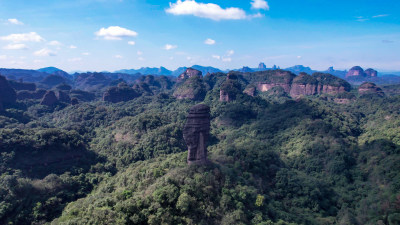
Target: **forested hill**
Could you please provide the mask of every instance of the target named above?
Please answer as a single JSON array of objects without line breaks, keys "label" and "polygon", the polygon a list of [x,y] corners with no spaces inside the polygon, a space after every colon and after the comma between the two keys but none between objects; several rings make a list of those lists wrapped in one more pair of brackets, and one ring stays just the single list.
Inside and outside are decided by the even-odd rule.
[{"label": "forested hill", "polygon": [[[113,82],[101,85],[102,95],[96,90],[78,90],[68,84],[60,84],[45,88],[42,98],[34,98],[41,90],[26,90],[30,85],[0,80],[0,224],[265,224],[389,224],[400,224],[400,99],[398,86],[380,87],[372,83],[365,83],[358,87],[352,87],[345,81],[324,73],[294,75],[284,71],[245,73],[234,72],[229,74],[217,73],[202,76],[197,70],[186,70],[176,81],[166,77],[143,76],[133,83]],[[182,133],[189,108],[199,103],[211,106],[211,127],[208,148],[210,164],[203,166],[187,166],[187,149]],[[5,95],[14,97],[5,100]]]}]

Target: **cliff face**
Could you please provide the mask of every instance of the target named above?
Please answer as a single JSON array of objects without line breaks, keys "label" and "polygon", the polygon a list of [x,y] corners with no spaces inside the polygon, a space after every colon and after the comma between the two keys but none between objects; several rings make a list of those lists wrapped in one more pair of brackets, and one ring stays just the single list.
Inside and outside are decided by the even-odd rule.
[{"label": "cliff face", "polygon": [[333,95],[341,93],[350,91],[351,89],[351,85],[346,81],[330,74],[322,73],[314,73],[312,76],[318,81],[317,92],[319,94],[329,94]]},{"label": "cliff face", "polygon": [[256,73],[252,73],[256,78],[256,82],[254,82],[257,90],[261,92],[266,92],[276,87],[281,87],[286,93],[295,98],[300,96],[304,96],[320,94],[328,94],[333,95],[344,92],[350,91],[351,85],[346,81],[334,76],[330,74],[320,73],[314,73],[312,76],[305,73],[301,73],[297,76],[289,72],[277,70],[278,71],[267,72],[260,76]]},{"label": "cliff face", "polygon": [[207,163],[207,142],[209,137],[210,129],[210,108],[206,105],[200,104],[192,107],[189,112],[186,123],[183,130],[183,136],[187,146],[188,146],[188,156],[187,161],[189,165],[195,164],[198,165],[202,165]]},{"label": "cliff face", "polygon": [[199,100],[203,100],[206,94],[206,88],[204,84],[203,79],[197,76],[193,76],[185,81],[184,83],[177,87],[173,95],[175,97],[178,99],[184,99]]},{"label": "cliff face", "polygon": [[346,75],[346,78],[350,77],[359,76],[366,76],[366,74],[365,74],[363,69],[359,66],[355,66],[351,68]]},{"label": "cliff face", "polygon": [[293,97],[303,96],[310,95],[314,95],[318,93],[317,91],[318,83],[317,79],[305,73],[300,73],[295,79],[294,77],[291,87],[290,91],[290,95]]},{"label": "cliff face", "polygon": [[111,87],[104,93],[103,97],[103,101],[106,101],[114,103],[126,101],[129,101],[137,97],[139,97],[139,93],[137,91],[130,87],[126,85],[118,85],[118,87]]},{"label": "cliff face", "polygon": [[378,76],[378,72],[375,70],[370,68],[366,70],[365,69],[365,74],[370,77],[377,77]]},{"label": "cliff face", "polygon": [[178,78],[178,82],[180,82],[190,78],[195,77],[202,78],[202,72],[198,70],[192,68],[188,68],[184,73],[180,74]]},{"label": "cliff face", "polygon": [[55,91],[47,91],[45,95],[44,95],[42,100],[40,104],[43,105],[51,106],[57,103],[58,101],[58,100],[55,93],[53,92]]},{"label": "cliff face", "polygon": [[241,94],[241,86],[236,75],[230,74],[228,74],[227,77],[226,81],[221,85],[220,90],[220,101],[223,101],[228,102],[236,99],[237,95]]},{"label": "cliff face", "polygon": [[291,86],[293,79],[297,76],[287,71],[279,70],[277,70],[272,73],[268,73],[264,77],[264,81],[256,82],[257,90],[263,92],[267,91],[274,87],[278,87],[276,86],[282,87],[288,94],[290,91]]},{"label": "cliff face", "polygon": [[243,92],[243,93],[253,97],[256,95],[256,87],[251,85],[248,85]]},{"label": "cliff face", "polygon": [[363,84],[359,86],[358,91],[360,96],[368,95],[372,95],[381,96],[381,97],[385,96],[385,94],[383,90],[375,84],[370,82],[364,82]]},{"label": "cliff face", "polygon": [[360,78],[364,77],[365,78],[377,77],[378,76],[378,72],[375,70],[371,68],[368,69],[364,71],[360,66],[355,66],[351,68],[346,75],[346,78],[352,78],[356,77]]}]

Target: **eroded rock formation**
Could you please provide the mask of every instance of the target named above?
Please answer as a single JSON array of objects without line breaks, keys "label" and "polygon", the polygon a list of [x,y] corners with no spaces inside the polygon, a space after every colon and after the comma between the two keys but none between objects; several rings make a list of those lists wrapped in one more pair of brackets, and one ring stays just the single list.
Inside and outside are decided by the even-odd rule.
[{"label": "eroded rock formation", "polygon": [[377,77],[378,76],[378,72],[375,70],[370,68],[366,70],[365,69],[365,74],[369,77]]},{"label": "eroded rock formation", "polygon": [[220,90],[220,101],[231,102],[229,101],[235,100],[237,95],[241,93],[241,86],[239,82],[238,83],[238,78],[236,75],[232,74],[228,74],[227,77],[226,81],[221,85]]},{"label": "eroded rock formation", "polygon": [[346,75],[346,78],[350,77],[359,76],[365,76],[364,70],[359,66],[355,66],[351,68]]},{"label": "eroded rock formation", "polygon": [[290,91],[290,95],[293,97],[305,96],[309,95],[313,95],[317,94],[318,80],[315,78],[305,73],[300,73],[297,77],[293,79],[292,85]]},{"label": "eroded rock formation", "polygon": [[63,102],[70,103],[71,99],[69,95],[66,91],[56,91],[56,96],[59,101]]},{"label": "eroded rock formation", "polygon": [[207,163],[207,142],[209,137],[210,127],[210,109],[207,105],[199,104],[192,107],[189,112],[185,126],[183,132],[183,136],[186,143],[188,147],[188,156],[187,161],[189,165],[195,164],[199,165],[203,165]]},{"label": "eroded rock formation", "polygon": [[197,77],[202,78],[202,72],[198,70],[191,68],[187,68],[185,72],[180,75],[179,74],[178,81],[179,82],[185,80],[192,77]]},{"label": "eroded rock formation", "polygon": [[253,97],[256,95],[256,87],[252,85],[248,85],[243,92],[243,93]]},{"label": "eroded rock formation", "polygon": [[177,87],[173,94],[173,96],[177,98],[178,99],[184,99],[199,100],[203,100],[206,94],[206,88],[202,78],[201,78],[197,76],[193,76],[185,81],[184,83]]},{"label": "eroded rock formation", "polygon": [[383,90],[374,83],[368,82],[364,82],[363,84],[359,86],[358,91],[360,95],[360,96],[367,95],[374,95],[381,96],[381,97],[385,96],[385,94]]},{"label": "eroded rock formation", "polygon": [[53,92],[55,91],[47,91],[45,95],[44,95],[42,100],[40,104],[43,105],[51,106],[57,103],[58,101],[58,100],[55,93]]},{"label": "eroded rock formation", "polygon": [[119,84],[118,87],[111,87],[104,93],[103,97],[103,101],[106,101],[114,103],[120,102],[129,101],[135,98],[140,96],[139,93],[132,88],[125,84]]}]

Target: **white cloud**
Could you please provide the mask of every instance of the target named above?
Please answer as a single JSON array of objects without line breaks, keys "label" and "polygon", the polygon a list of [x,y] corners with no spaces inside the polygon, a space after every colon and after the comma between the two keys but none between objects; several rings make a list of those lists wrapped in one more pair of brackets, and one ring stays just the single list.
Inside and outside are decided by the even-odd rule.
[{"label": "white cloud", "polygon": [[264,15],[260,13],[255,13],[257,14],[250,15],[249,18],[260,18],[264,16]]},{"label": "white cloud", "polygon": [[269,10],[269,6],[267,1],[263,0],[252,0],[251,3],[252,8],[255,9],[260,9]]},{"label": "white cloud", "polygon": [[3,49],[10,50],[17,50],[28,49],[28,47],[24,44],[18,43],[14,43],[12,44],[8,44],[8,45],[3,47]]},{"label": "white cloud", "polygon": [[221,59],[221,56],[217,55],[212,55],[212,58],[219,60]]},{"label": "white cloud", "polygon": [[235,53],[234,50],[231,50],[227,51],[227,56],[231,56]]},{"label": "white cloud", "polygon": [[17,19],[13,18],[9,19],[8,18],[8,22],[11,24],[18,25],[23,25],[25,24]]},{"label": "white cloud", "polygon": [[7,59],[7,55],[0,55],[0,60],[6,60]]},{"label": "white cloud", "polygon": [[371,18],[377,18],[390,16],[387,14],[382,14],[380,15],[376,15]]},{"label": "white cloud", "polygon": [[133,41],[129,41],[128,44],[131,45],[135,45],[135,42]]},{"label": "white cloud", "polygon": [[77,62],[82,60],[83,59],[78,57],[76,58],[71,58],[67,60],[70,62]]},{"label": "white cloud", "polygon": [[137,55],[140,55],[138,56],[143,55],[143,52],[141,51],[137,51]]},{"label": "white cloud", "polygon": [[208,45],[213,45],[217,42],[214,40],[209,38],[205,40],[204,43]]},{"label": "white cloud", "polygon": [[236,8],[232,7],[224,9],[219,6],[219,5],[211,3],[198,3],[194,0],[184,0],[182,3],[182,0],[179,0],[175,3],[170,3],[170,7],[165,12],[175,15],[191,15],[203,18],[206,18],[218,21],[221,20],[233,20],[246,19],[247,17],[246,12],[240,8]]},{"label": "white cloud", "polygon": [[63,44],[58,41],[52,41],[48,43],[48,45],[55,46],[60,46]]},{"label": "white cloud", "polygon": [[121,59],[124,57],[120,55],[115,55],[114,58]]},{"label": "white cloud", "polygon": [[73,45],[70,45],[69,48],[72,49],[76,49],[77,47]]},{"label": "white cloud", "polygon": [[91,55],[90,54],[89,52],[83,52],[82,55],[87,56]]},{"label": "white cloud", "polygon": [[34,51],[34,55],[39,56],[56,56],[56,52],[53,51],[47,48],[44,48],[42,49],[35,52]]},{"label": "white cloud", "polygon": [[224,62],[231,62],[232,60],[232,58],[228,57],[223,57],[222,60]]},{"label": "white cloud", "polygon": [[101,28],[99,31],[95,32],[95,34],[96,36],[104,38],[106,40],[122,40],[122,38],[127,37],[135,37],[139,34],[138,33],[132,30],[131,30],[117,26],[111,26],[107,28]]},{"label": "white cloud", "polygon": [[174,49],[178,47],[177,45],[166,44],[164,47],[165,50],[170,50]]},{"label": "white cloud", "polygon": [[30,32],[30,33],[12,34],[5,36],[0,37],[0,40],[6,41],[19,42],[40,42],[45,40],[39,35],[35,32]]}]

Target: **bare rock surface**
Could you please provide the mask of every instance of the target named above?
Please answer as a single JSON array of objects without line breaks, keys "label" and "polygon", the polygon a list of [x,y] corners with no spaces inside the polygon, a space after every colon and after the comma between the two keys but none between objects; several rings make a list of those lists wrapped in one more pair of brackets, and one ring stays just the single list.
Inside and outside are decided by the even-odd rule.
[{"label": "bare rock surface", "polygon": [[210,129],[210,109],[207,105],[199,104],[192,107],[189,112],[186,123],[184,127],[183,134],[184,139],[188,147],[188,156],[187,161],[190,166],[192,164],[203,165],[207,163],[207,142],[209,137]]}]

